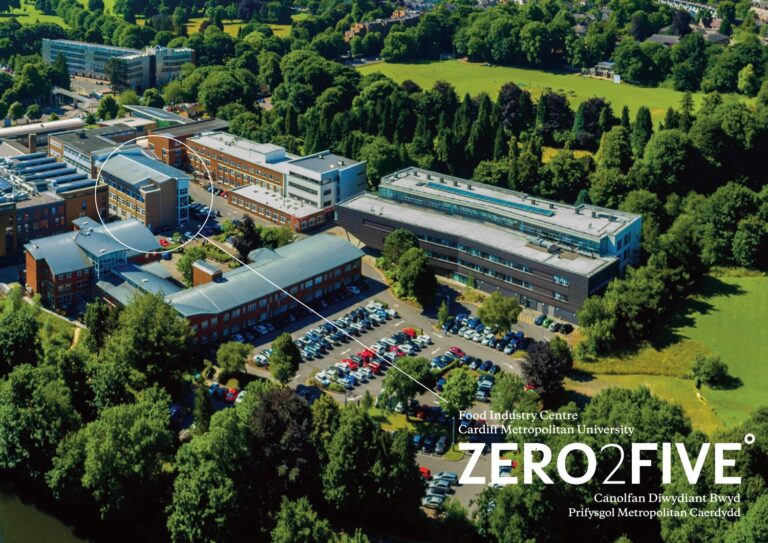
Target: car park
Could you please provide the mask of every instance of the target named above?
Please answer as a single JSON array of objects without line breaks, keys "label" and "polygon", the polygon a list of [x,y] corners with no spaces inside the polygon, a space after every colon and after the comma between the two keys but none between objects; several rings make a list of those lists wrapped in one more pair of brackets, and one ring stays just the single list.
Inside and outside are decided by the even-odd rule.
[{"label": "car park", "polygon": [[420,475],[425,479],[429,480],[431,477],[431,472],[428,468],[421,466],[419,468]]},{"label": "car park", "polygon": [[446,480],[435,477],[431,483],[429,484],[427,492],[430,493],[442,494],[446,495],[452,492],[452,487],[451,483]]},{"label": "car park", "polygon": [[449,472],[446,471],[442,472],[436,473],[434,478],[440,480],[444,480],[448,482],[452,485],[458,485],[459,480],[458,475],[454,472]]},{"label": "car park", "polygon": [[443,435],[438,439],[436,444],[435,447],[435,453],[441,455],[445,454],[445,453],[447,449],[447,436]]},{"label": "car park", "polygon": [[534,324],[540,327],[547,318],[547,316],[543,314],[541,314],[535,319],[534,320]]},{"label": "car park", "polygon": [[490,395],[485,391],[481,390],[477,390],[475,394],[475,399],[476,401],[485,402],[489,402],[490,398]]}]

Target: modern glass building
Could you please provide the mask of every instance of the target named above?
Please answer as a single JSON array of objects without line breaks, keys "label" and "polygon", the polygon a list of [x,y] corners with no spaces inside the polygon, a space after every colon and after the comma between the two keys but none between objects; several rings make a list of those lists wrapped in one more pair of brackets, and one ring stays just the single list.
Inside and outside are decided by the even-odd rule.
[{"label": "modern glass building", "polygon": [[586,297],[604,288],[610,280],[639,258],[642,221],[641,216],[589,205],[574,206],[417,168],[407,168],[383,178],[377,195],[367,193],[350,198],[337,206],[337,218],[341,225],[372,248],[381,249],[386,234],[396,228],[406,228],[417,234],[423,248],[430,256],[437,272],[463,282],[472,278],[480,289],[517,296],[524,305],[573,322]]}]

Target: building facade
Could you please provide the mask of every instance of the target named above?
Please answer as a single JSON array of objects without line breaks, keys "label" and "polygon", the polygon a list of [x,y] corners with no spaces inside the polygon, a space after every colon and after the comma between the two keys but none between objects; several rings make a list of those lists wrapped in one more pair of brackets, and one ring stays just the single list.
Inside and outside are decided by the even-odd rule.
[{"label": "building facade", "polygon": [[365,162],[357,161],[325,151],[317,153],[282,163],[277,166],[285,174],[285,195],[304,202],[317,208],[325,209],[333,207],[337,202],[342,201],[365,191],[367,187],[366,166]]},{"label": "building facade", "polygon": [[298,157],[288,154],[284,148],[273,144],[263,144],[244,139],[225,132],[214,133],[204,133],[188,139],[187,143],[194,152],[189,154],[190,164],[197,175],[204,176],[209,170],[213,181],[233,188],[254,185],[279,193],[284,193],[283,173],[275,165]]},{"label": "building facade", "polygon": [[103,181],[109,188],[109,214],[120,219],[134,218],[154,231],[185,224],[189,221],[189,175],[182,171],[162,163],[146,155],[139,149],[132,151],[120,152],[112,156],[108,160],[97,163]]},{"label": "building facade", "polygon": [[[44,305],[57,309],[64,309],[74,304],[90,301],[93,297],[96,281],[103,279],[112,273],[115,268],[131,263],[141,264],[155,260],[156,256],[144,252],[160,251],[161,247],[152,234],[136,220],[121,221],[109,224],[109,232],[104,225],[87,218],[75,220],[77,230],[32,240],[25,245],[25,281],[28,292],[40,295]],[[135,251],[118,242],[115,238],[139,250]]]},{"label": "building facade", "polygon": [[125,125],[116,124],[105,127],[89,130],[84,129],[62,132],[50,135],[48,139],[48,155],[72,167],[77,171],[94,179],[98,174],[96,166],[97,160],[106,156],[120,144],[135,137],[135,130]]},{"label": "building facade", "polygon": [[281,226],[287,226],[293,231],[298,233],[307,231],[333,220],[333,211],[326,209],[319,209],[298,200],[292,199],[263,186],[255,185],[248,185],[229,191],[227,197],[230,204],[240,208],[251,214]]},{"label": "building facade", "polygon": [[518,298],[523,306],[575,323],[576,314],[588,296],[599,292],[629,264],[636,262],[640,253],[642,216],[591,206],[572,206],[415,168],[408,168],[382,179],[377,196],[365,193],[336,205],[337,222],[371,248],[381,250],[387,233],[399,228],[409,229],[417,235],[436,272],[464,283],[474,282],[477,287],[488,292],[496,291]]},{"label": "building facade", "polygon": [[60,39],[54,40],[43,38],[42,43],[42,57],[48,63],[53,63],[60,54],[66,59],[70,74],[104,80],[112,80],[113,85],[119,88],[143,89],[163,85],[180,74],[182,64],[194,61],[194,50],[187,48],[178,48],[172,49],[160,46],[150,47],[141,50],[91,43]]},{"label": "building facade", "polygon": [[211,119],[155,129],[148,137],[149,150],[162,162],[174,167],[186,170],[190,169],[190,158],[186,144],[189,139],[204,133],[226,130],[228,122],[221,119]]}]

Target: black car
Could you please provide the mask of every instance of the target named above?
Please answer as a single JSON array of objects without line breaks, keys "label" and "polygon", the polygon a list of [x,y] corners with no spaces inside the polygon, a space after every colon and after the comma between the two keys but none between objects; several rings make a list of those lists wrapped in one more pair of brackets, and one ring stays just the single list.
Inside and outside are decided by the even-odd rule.
[{"label": "black car", "polygon": [[572,332],[573,330],[573,326],[569,323],[562,323],[560,328],[560,332],[564,334],[568,334]]},{"label": "black car", "polygon": [[435,439],[434,437],[430,435],[431,436],[426,436],[423,443],[423,450],[426,452],[433,452],[435,448]]}]

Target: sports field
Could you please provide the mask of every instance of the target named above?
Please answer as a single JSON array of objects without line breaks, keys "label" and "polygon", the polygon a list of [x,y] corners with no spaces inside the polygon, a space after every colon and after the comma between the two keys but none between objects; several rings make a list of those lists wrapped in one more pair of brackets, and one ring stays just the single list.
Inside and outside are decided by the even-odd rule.
[{"label": "sports field", "polygon": [[[655,120],[660,121],[669,107],[679,107],[683,93],[669,89],[639,87],[624,83],[618,84],[605,80],[590,78],[572,73],[557,73],[531,69],[500,66],[487,66],[482,63],[471,63],[460,60],[403,64],[379,62],[362,66],[357,69],[364,74],[380,72],[399,82],[409,79],[427,89],[437,81],[442,80],[452,83],[460,95],[467,93],[474,95],[485,92],[495,99],[499,89],[504,83],[513,82],[529,91],[536,97],[545,89],[565,93],[574,106],[590,97],[602,97],[610,101],[617,115],[626,104],[632,114],[642,105],[649,107]],[[697,103],[701,100],[702,95],[698,94],[694,97]]]},{"label": "sports field", "polygon": [[[666,332],[658,337],[658,344],[645,346],[633,355],[619,358],[605,358],[593,363],[579,363],[576,368],[588,373],[577,373],[566,384],[567,388],[578,395],[592,396],[601,390],[613,386],[633,388],[644,384],[662,398],[679,403],[692,419],[695,428],[708,431],[724,426],[732,426],[746,419],[757,406],[768,406],[768,296],[768,276],[707,278],[700,295],[690,301],[686,310]],[[697,394],[692,380],[683,379],[697,353],[717,353],[727,363],[734,382],[729,388],[714,390],[706,386]]]}]

